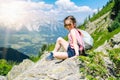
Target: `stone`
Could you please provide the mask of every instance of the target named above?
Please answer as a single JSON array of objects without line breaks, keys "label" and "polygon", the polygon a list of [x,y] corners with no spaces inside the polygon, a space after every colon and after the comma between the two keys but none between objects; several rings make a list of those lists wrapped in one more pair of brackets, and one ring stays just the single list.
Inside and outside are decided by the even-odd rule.
[{"label": "stone", "polygon": [[[102,45],[98,47],[98,48],[93,51],[98,52],[102,52],[106,55],[108,56],[103,56],[104,61],[107,68],[108,68],[109,74],[109,75],[113,76],[114,74],[114,69],[113,71],[114,67],[113,63],[114,64],[110,59],[107,51],[108,50],[110,50],[116,48],[120,48],[120,31],[119,33],[115,35],[107,42],[107,41]],[[111,47],[111,45],[112,45],[112,46]]]},{"label": "stone", "polygon": [[10,72],[8,72],[7,77],[8,80],[12,80],[18,76],[22,73],[25,72],[25,71],[30,69],[34,64],[35,63],[28,59],[24,59],[26,60],[22,60],[24,61],[18,65],[16,65],[12,68]]},{"label": "stone", "polygon": [[120,46],[120,31],[118,34],[114,35],[112,39],[111,38],[111,42],[114,48],[119,48]]},{"label": "stone", "polygon": [[[77,58],[73,59],[69,58],[65,60],[62,61],[57,59],[50,61],[46,61],[45,58],[44,56],[42,59],[35,63],[34,62],[34,67],[32,63],[32,66],[28,68],[28,65],[25,71],[22,71],[17,74],[16,72],[18,72],[15,70],[19,68],[18,67],[21,69],[23,67],[20,65],[24,63],[24,61],[16,67],[13,67],[13,68],[9,73],[7,77],[8,77],[8,80],[80,80],[81,76],[79,71],[79,67],[81,63],[79,61]],[[23,68],[25,69],[24,65]],[[12,77],[12,78],[10,77],[11,75]],[[15,71],[13,71],[14,69]]]},{"label": "stone", "polygon": [[[86,29],[84,30],[91,34],[98,28],[102,26],[104,26],[101,28],[106,29],[108,25],[106,25],[106,23],[109,24],[111,23],[111,20],[109,18],[110,12],[108,12],[96,20],[92,22],[88,21],[86,25],[85,24]],[[108,19],[105,19],[106,18]]]},{"label": "stone", "polygon": [[0,76],[0,80],[7,80],[5,76]]},{"label": "stone", "polygon": [[107,50],[110,50],[116,48],[120,48],[120,31],[119,33],[113,36],[108,42],[106,40],[104,44],[100,46],[96,49],[93,51],[97,52],[101,52],[102,50],[103,53],[107,53],[106,49]]}]

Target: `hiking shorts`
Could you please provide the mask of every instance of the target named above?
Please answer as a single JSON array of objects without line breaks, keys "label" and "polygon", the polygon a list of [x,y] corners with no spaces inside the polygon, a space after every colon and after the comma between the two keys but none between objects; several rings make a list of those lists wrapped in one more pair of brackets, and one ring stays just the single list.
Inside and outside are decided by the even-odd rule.
[{"label": "hiking shorts", "polygon": [[70,45],[69,45],[67,50],[68,56],[69,58],[75,56],[75,50],[70,47]]}]

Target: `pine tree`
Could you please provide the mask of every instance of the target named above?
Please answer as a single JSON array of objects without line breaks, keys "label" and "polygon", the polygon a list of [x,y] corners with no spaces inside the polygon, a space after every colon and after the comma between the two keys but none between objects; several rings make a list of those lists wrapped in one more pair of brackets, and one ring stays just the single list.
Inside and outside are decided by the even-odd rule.
[{"label": "pine tree", "polygon": [[116,16],[117,16],[120,10],[120,0],[114,0],[115,4],[113,10],[114,11]]}]

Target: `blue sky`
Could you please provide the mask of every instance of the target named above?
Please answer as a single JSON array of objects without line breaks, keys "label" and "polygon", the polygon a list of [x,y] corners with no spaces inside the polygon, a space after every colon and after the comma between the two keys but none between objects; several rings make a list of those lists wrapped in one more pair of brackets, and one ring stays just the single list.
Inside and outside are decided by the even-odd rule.
[{"label": "blue sky", "polygon": [[76,5],[82,6],[86,5],[94,9],[99,8],[100,8],[108,2],[110,0],[70,0],[76,3]]},{"label": "blue sky", "polygon": [[18,30],[20,30],[24,25],[28,30],[32,31],[33,30],[38,30],[40,26],[41,27],[44,26],[53,27],[59,26],[60,22],[63,21],[64,18],[69,15],[73,15],[76,19],[78,23],[79,24],[83,23],[85,18],[94,13],[95,13],[105,5],[109,0],[0,0],[0,26],[4,26],[3,25],[8,27],[15,26],[15,29]]},{"label": "blue sky", "polygon": [[[83,6],[86,5],[92,8],[100,8],[108,2],[110,0],[70,0],[73,2],[77,5],[79,6]],[[53,4],[56,3],[54,2],[58,0],[32,0],[32,1],[37,2],[43,1],[49,4]]]},{"label": "blue sky", "polygon": [[[101,9],[109,0],[32,0],[33,2],[41,2],[42,1],[45,2],[46,4],[50,4],[54,6],[55,9],[56,9],[56,7],[58,7],[59,4],[58,5],[56,5],[56,2],[62,3],[61,4],[64,3],[64,1],[68,2],[69,5],[69,2],[71,2],[75,4],[72,6],[82,7],[85,6],[90,9],[88,9],[88,12],[86,8],[86,11],[81,11],[80,12],[78,11],[78,13],[73,13],[71,12],[71,15],[75,16],[74,15],[76,16],[79,15],[78,17],[81,15],[82,18],[82,20],[80,21],[81,24],[83,22],[83,19],[85,19],[88,15],[92,15],[93,13],[97,12],[98,9]],[[67,16],[67,15],[64,15],[64,16]],[[60,5],[61,7],[62,5]],[[91,9],[91,11],[89,11]],[[70,14],[68,14],[69,16]],[[85,13],[85,12],[87,12]],[[81,14],[79,15],[79,14]],[[58,9],[58,8],[57,8]],[[64,10],[64,9],[63,9]],[[64,11],[63,11],[64,12]],[[67,13],[66,13],[67,14]]]}]

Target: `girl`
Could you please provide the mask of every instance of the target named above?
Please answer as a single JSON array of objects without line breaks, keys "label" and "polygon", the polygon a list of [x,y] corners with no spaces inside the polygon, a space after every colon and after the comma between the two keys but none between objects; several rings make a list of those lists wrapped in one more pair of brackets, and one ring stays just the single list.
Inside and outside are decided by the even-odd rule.
[{"label": "girl", "polygon": [[[82,39],[82,35],[79,29],[76,28],[76,20],[73,16],[69,16],[65,18],[64,21],[64,27],[69,31],[68,38],[69,42],[68,42],[62,38],[60,37],[57,39],[56,44],[54,49],[50,54],[50,55],[46,57],[46,60],[53,60],[55,58],[63,59],[79,56],[81,54],[85,54],[84,49],[84,44]],[[62,46],[63,47],[65,51],[66,52],[59,52],[59,50]]]}]

